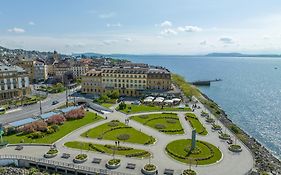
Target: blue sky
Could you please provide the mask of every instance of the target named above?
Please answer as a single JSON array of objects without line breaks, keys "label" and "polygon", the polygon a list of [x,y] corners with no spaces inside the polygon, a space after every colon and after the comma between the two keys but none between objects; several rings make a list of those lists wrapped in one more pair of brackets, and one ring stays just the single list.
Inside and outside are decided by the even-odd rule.
[{"label": "blue sky", "polygon": [[63,53],[84,52],[117,53],[148,54],[152,53],[163,54],[202,54],[212,52],[272,53],[281,53],[281,0],[275,0],[205,0],[143,0],[139,1],[133,0],[50,0],[46,1],[40,0],[2,0],[0,8],[0,45],[11,48],[18,48],[47,51],[56,50]]}]

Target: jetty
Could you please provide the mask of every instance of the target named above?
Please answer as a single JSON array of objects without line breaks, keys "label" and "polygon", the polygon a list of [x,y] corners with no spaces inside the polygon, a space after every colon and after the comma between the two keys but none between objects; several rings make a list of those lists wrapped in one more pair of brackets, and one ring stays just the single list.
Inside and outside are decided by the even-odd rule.
[{"label": "jetty", "polygon": [[216,79],[212,80],[200,80],[192,82],[191,83],[191,84],[199,86],[210,86],[211,85],[211,81],[212,82],[222,81],[222,79]]}]

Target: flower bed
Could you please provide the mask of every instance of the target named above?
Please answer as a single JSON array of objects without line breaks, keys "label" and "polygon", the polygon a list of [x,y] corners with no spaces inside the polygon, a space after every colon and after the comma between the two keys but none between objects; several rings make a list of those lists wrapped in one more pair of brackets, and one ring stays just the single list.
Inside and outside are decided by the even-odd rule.
[{"label": "flower bed", "polygon": [[223,133],[219,135],[219,138],[225,140],[226,140],[230,139],[230,135],[225,133]]},{"label": "flower bed", "polygon": [[89,157],[85,154],[80,154],[76,156],[73,160],[74,163],[82,163],[86,161],[87,161],[87,157]]},{"label": "flower bed", "polygon": [[206,119],[206,122],[210,123],[214,123],[215,121],[213,118],[209,117]]},{"label": "flower bed", "polygon": [[213,131],[214,130],[222,130],[222,127],[220,125],[214,124],[212,126]]},{"label": "flower bed", "polygon": [[45,155],[44,153],[44,157],[47,158],[52,158],[56,156],[57,156],[58,152],[58,150],[54,148],[51,148]]},{"label": "flower bed", "polygon": [[239,145],[230,145],[228,149],[233,152],[241,152],[242,150],[241,146]]},{"label": "flower bed", "polygon": [[190,169],[186,169],[188,170],[184,170],[182,174],[183,175],[196,175],[196,172]]},{"label": "flower bed", "polygon": [[147,164],[141,169],[143,170],[141,170],[143,174],[150,175],[154,175],[156,173],[157,169],[156,165],[152,164]]},{"label": "flower bed", "polygon": [[114,169],[118,168],[121,164],[121,160],[119,159],[110,159],[108,162],[107,160],[106,167],[110,169]]}]

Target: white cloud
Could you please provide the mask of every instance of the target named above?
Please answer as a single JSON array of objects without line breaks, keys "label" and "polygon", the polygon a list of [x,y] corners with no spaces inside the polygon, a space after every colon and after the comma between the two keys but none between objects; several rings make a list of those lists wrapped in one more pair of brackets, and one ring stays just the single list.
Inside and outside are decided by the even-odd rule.
[{"label": "white cloud", "polygon": [[105,19],[114,17],[116,14],[115,12],[108,12],[110,13],[99,14],[99,18]]},{"label": "white cloud", "polygon": [[186,26],[182,27],[178,27],[178,30],[181,32],[198,32],[202,31],[202,28],[195,26]]},{"label": "white cloud", "polygon": [[121,23],[111,24],[109,23],[105,25],[108,27],[122,27],[122,24]]},{"label": "white cloud", "polygon": [[31,20],[28,24],[33,26],[34,25],[36,24],[32,21]]},{"label": "white cloud", "polygon": [[22,28],[15,27],[7,30],[9,31],[7,32],[16,33],[25,33],[25,30]]},{"label": "white cloud", "polygon": [[203,42],[202,40],[199,44],[204,46],[207,45],[207,41],[205,39]]},{"label": "white cloud", "polygon": [[131,42],[132,40],[132,38],[126,38],[125,41],[127,42]]},{"label": "white cloud", "polygon": [[160,32],[161,35],[177,35],[177,31],[173,29],[169,28],[167,29],[165,29]]},{"label": "white cloud", "polygon": [[160,26],[163,27],[172,27],[172,22],[168,21],[165,21],[161,23]]},{"label": "white cloud", "polygon": [[219,37],[219,41],[225,44],[234,44],[234,40],[230,37],[221,37],[220,39]]},{"label": "white cloud", "polygon": [[103,45],[110,45],[114,44],[118,42],[117,40],[105,40],[101,43],[103,43]]}]

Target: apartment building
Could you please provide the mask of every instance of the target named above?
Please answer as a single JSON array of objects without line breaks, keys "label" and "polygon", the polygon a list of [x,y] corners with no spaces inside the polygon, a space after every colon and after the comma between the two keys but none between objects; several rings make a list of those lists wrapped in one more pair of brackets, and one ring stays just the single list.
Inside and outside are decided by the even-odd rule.
[{"label": "apartment building", "polygon": [[143,64],[142,66],[135,64],[131,64],[130,66],[126,65],[127,66],[122,66],[106,68],[102,68],[101,70],[92,70],[85,74],[82,78],[82,93],[87,93],[100,94],[111,90],[115,90],[115,89],[119,90],[120,94],[126,96],[140,96],[147,91],[154,90],[163,92],[171,90],[171,76],[169,70],[161,67],[154,67]]},{"label": "apartment building", "polygon": [[32,82],[37,82],[42,81],[46,79],[47,79],[47,68],[44,62],[44,61],[38,59],[32,60],[34,59],[21,59],[15,64],[18,66],[22,68],[28,73],[29,79]]},{"label": "apartment building", "polygon": [[0,63],[0,104],[5,104],[8,100],[12,100],[18,98],[22,98],[22,97],[30,94],[30,90],[29,75],[23,68],[16,66],[7,65],[2,63]]}]

